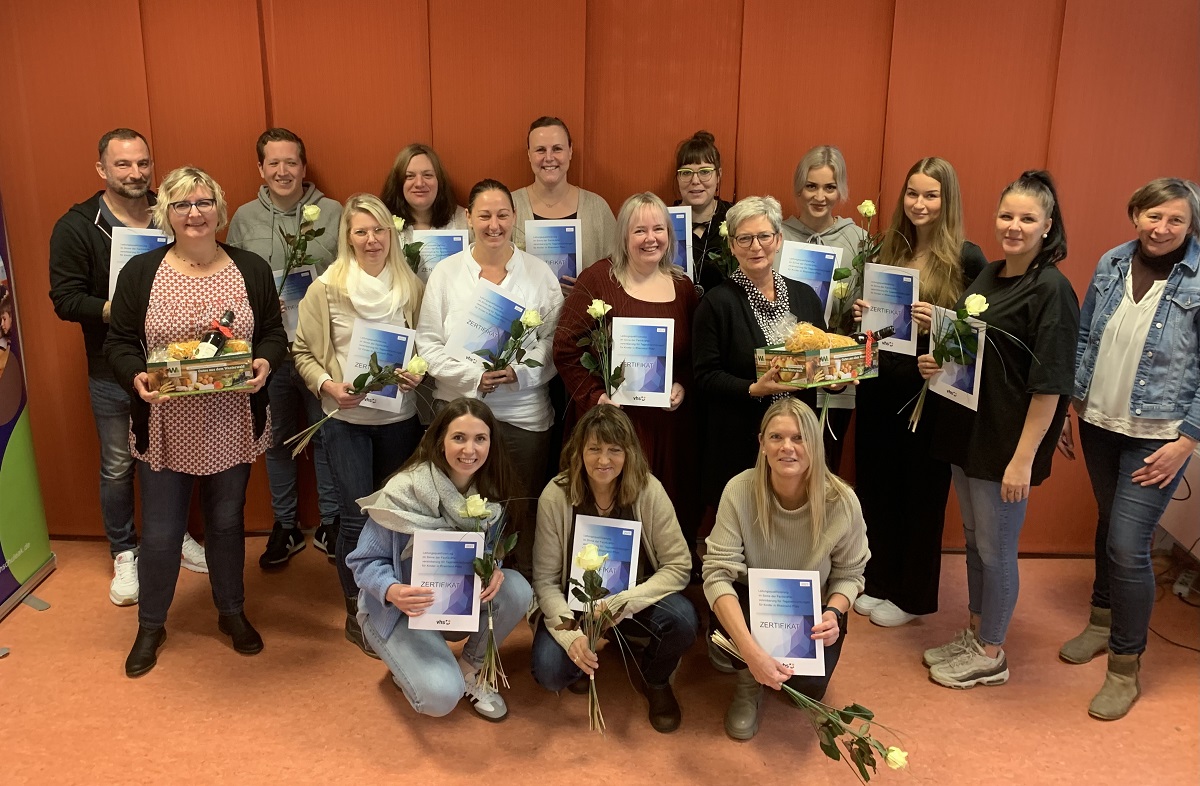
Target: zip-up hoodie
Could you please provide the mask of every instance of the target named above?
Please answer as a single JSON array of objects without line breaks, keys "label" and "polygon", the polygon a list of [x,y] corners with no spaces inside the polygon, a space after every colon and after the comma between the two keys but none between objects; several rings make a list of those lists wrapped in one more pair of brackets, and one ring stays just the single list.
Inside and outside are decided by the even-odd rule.
[{"label": "zip-up hoodie", "polygon": [[316,204],[322,212],[315,225],[316,229],[325,228],[325,233],[308,246],[307,252],[318,260],[316,264],[318,276],[336,259],[341,204],[327,197],[312,183],[305,181],[303,197],[288,211],[280,211],[271,200],[267,185],[260,186],[257,198],[239,207],[230,222],[226,243],[254,253],[266,260],[276,274],[283,270],[287,253],[279,228],[292,235],[297,233],[301,219],[301,212],[306,205]]},{"label": "zip-up hoodie", "polygon": [[[865,233],[852,219],[837,217],[832,226],[822,232],[815,233],[801,222],[798,217],[792,216],[785,220],[782,225],[784,240],[840,247],[844,249],[839,267],[847,267],[857,252],[860,240],[865,237]],[[782,247],[775,264],[777,270],[782,252]]]},{"label": "zip-up hoodie", "polygon": [[[89,376],[112,380],[113,375],[102,350],[109,329],[102,316],[104,304],[108,301],[112,227],[101,212],[100,205],[104,191],[98,191],[89,199],[73,206],[56,223],[51,234],[49,267],[50,295],[56,314],[61,320],[80,323],[84,337]],[[155,193],[149,191],[146,195],[151,206],[156,202]]]}]

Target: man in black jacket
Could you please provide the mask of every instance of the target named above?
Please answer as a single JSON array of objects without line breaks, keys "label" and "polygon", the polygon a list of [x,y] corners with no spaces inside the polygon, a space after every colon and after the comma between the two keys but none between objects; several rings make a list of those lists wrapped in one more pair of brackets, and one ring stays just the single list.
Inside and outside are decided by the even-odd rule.
[{"label": "man in black jacket", "polygon": [[[58,318],[81,324],[87,356],[89,393],[100,444],[100,499],[102,516],[114,563],[114,577],[110,585],[110,600],[117,605],[132,605],[138,602],[137,538],[134,526],[134,462],[129,449],[129,394],[115,379],[103,353],[110,307],[110,260],[114,227],[152,228],[153,193],[149,190],[153,168],[148,142],[139,132],[121,127],[100,137],[96,170],[105,183],[105,189],[73,207],[55,224],[50,241],[50,295]],[[203,548],[189,537],[185,538],[181,565],[196,572],[207,572]]]}]

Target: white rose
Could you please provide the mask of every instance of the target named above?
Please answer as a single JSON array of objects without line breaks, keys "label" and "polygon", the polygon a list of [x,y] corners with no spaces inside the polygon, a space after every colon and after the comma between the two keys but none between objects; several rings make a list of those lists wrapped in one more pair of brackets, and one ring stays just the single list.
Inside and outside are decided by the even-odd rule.
[{"label": "white rose", "polygon": [[989,305],[984,295],[976,293],[968,296],[964,302],[964,306],[969,316],[976,317],[988,309]]},{"label": "white rose", "polygon": [[890,768],[898,770],[906,767],[907,763],[907,752],[898,747],[892,746],[887,749],[886,754],[886,763]]},{"label": "white rose", "polygon": [[405,369],[409,373],[420,376],[426,374],[428,370],[428,364],[426,360],[415,354],[410,360]]},{"label": "white rose", "polygon": [[719,227],[719,235],[722,237],[728,237],[728,231],[727,222],[723,221]]},{"label": "white rose", "polygon": [[491,513],[488,507],[486,499],[482,498],[477,494],[473,494],[464,500],[464,506],[460,511],[460,515],[467,518],[485,519],[490,517]]},{"label": "white rose", "polygon": [[574,564],[582,570],[587,571],[598,571],[601,567],[609,558],[608,554],[600,555],[596,544],[586,544],[574,558]]},{"label": "white rose", "polygon": [[587,309],[587,313],[593,318],[598,320],[600,319],[611,310],[612,306],[607,304],[602,299],[594,299],[591,304]]},{"label": "white rose", "polygon": [[314,223],[320,218],[321,211],[318,205],[305,205],[302,211],[302,221],[305,223]]},{"label": "white rose", "polygon": [[857,208],[858,212],[863,216],[867,218],[873,217],[877,214],[876,205],[870,200],[864,200]]},{"label": "white rose", "polygon": [[526,310],[521,317],[520,321],[523,326],[529,329],[535,328],[540,326],[544,323],[538,311],[532,308]]},{"label": "white rose", "polygon": [[839,300],[844,300],[849,293],[849,284],[843,281],[834,284],[832,292],[835,297]]},{"label": "white rose", "polygon": [[405,225],[404,219],[398,216],[393,216],[393,224],[397,232],[403,232]]}]

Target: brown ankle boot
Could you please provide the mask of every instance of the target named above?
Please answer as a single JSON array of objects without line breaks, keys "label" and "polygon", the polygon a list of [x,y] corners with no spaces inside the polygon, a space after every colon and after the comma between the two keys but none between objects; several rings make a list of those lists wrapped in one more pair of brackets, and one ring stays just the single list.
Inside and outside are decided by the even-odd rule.
[{"label": "brown ankle boot", "polygon": [[1098,607],[1091,607],[1089,623],[1081,633],[1068,641],[1060,648],[1059,657],[1065,662],[1073,664],[1081,664],[1089,662],[1097,655],[1105,651],[1109,641],[1111,622],[1111,610]]},{"label": "brown ankle boot", "polygon": [[757,681],[748,667],[737,671],[733,698],[725,715],[725,730],[730,737],[737,740],[749,740],[755,736],[759,727],[759,715],[763,692],[763,686]]},{"label": "brown ankle boot", "polygon": [[1108,669],[1104,683],[1100,690],[1092,700],[1089,707],[1089,715],[1100,720],[1116,720],[1126,715],[1140,694],[1140,686],[1138,677],[1140,668],[1140,654],[1121,655],[1110,653],[1108,657]]}]

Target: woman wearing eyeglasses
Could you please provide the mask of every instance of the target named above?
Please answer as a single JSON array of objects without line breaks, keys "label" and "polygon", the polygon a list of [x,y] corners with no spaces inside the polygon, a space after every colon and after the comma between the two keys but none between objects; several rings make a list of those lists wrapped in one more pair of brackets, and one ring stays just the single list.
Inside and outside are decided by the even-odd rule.
[{"label": "woman wearing eyeglasses", "polygon": [[[227,224],[227,207],[221,187],[206,173],[190,166],[169,172],[159,190],[154,220],[175,242],[132,259],[121,273],[113,299],[105,353],[115,377],[130,393],[131,452],[137,460],[144,522],[138,564],[140,591],[137,635],[125,665],[127,677],[137,677],[151,670],[166,636],[165,625],[177,582],[193,487],[199,486],[209,577],[221,632],[231,637],[234,650],[250,656],[262,650],[264,642],[244,615],[244,500],[252,462],[270,445],[267,377],[285,358],[287,342],[272,272],[267,262],[255,254],[218,243],[215,234]],[[211,330],[227,312],[233,312],[232,337],[252,341],[253,361],[249,395],[240,391],[164,399],[146,371],[146,349],[194,339]]]},{"label": "woman wearing eyeglasses", "polygon": [[690,205],[692,209],[692,261],[695,281],[702,295],[712,290],[726,278],[718,263],[723,242],[719,230],[732,203],[722,200],[718,196],[721,179],[721,157],[712,134],[702,130],[680,144],[676,153],[676,185],[681,198],[675,205]]}]

